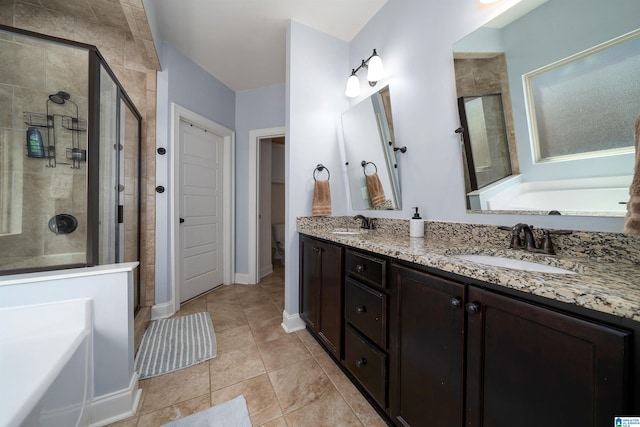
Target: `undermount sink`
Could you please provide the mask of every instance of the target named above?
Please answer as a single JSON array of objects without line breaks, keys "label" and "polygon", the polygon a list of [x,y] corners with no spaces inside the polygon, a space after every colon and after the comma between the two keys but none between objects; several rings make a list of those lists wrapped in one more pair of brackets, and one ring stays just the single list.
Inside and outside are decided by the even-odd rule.
[{"label": "undermount sink", "polygon": [[576,272],[561,268],[533,262],[515,259],[501,257],[488,255],[482,255],[471,254],[467,255],[456,255],[455,258],[474,262],[480,264],[519,270],[548,273],[563,274],[577,274]]},{"label": "undermount sink", "polygon": [[331,231],[332,234],[345,235],[357,235],[362,234],[365,232],[362,230],[350,230],[347,229],[343,230],[335,230]]},{"label": "undermount sink", "polygon": [[362,228],[333,228],[335,229],[331,230],[331,234],[340,234],[348,236],[354,236],[359,234],[363,234],[367,232],[368,231]]}]

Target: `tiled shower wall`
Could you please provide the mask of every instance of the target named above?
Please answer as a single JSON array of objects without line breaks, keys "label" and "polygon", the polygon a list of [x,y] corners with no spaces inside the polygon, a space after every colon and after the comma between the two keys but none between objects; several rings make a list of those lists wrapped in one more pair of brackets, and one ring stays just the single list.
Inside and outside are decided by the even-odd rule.
[{"label": "tiled shower wall", "polygon": [[459,58],[455,59],[456,88],[458,97],[477,96],[501,93],[504,112],[504,116],[511,161],[512,173],[516,174],[520,173],[515,135],[515,129],[513,118],[506,60],[504,54],[488,58]]},{"label": "tiled shower wall", "polygon": [[[0,69],[0,118],[1,160],[3,204],[0,219],[6,220],[0,238],[0,269],[19,269],[85,262],[86,256],[86,224],[87,204],[86,177],[87,173],[86,162],[80,162],[79,169],[72,169],[65,150],[72,148],[72,138],[79,138],[81,148],[86,148],[86,132],[73,132],[63,127],[61,115],[86,119],[87,115],[88,68],[87,51],[19,36],[7,36],[3,33],[0,37],[0,63],[11,65]],[[45,146],[52,145],[55,131],[56,154],[56,164],[44,158],[29,158],[26,154],[26,129],[24,112],[30,112],[26,119],[41,133]],[[78,221],[78,228],[72,233],[55,235],[48,227],[49,218],[61,213],[73,215]],[[70,102],[60,105],[48,101],[48,94],[64,91],[71,95]],[[51,129],[36,126],[45,123],[46,109],[54,117]],[[78,104],[78,112],[71,102]]]},{"label": "tiled shower wall", "polygon": [[130,30],[135,21],[145,19],[140,0],[124,0],[120,3],[108,0],[91,1],[95,13],[90,14],[80,6],[83,2],[71,0],[63,2],[51,0],[0,0],[0,23],[6,25],[79,42],[96,45],[142,116],[141,183],[142,192],[141,201],[142,216],[141,221],[141,253],[140,258],[141,306],[153,306],[155,299],[155,193],[156,99],[156,73],[157,57],[153,58],[148,54],[149,41],[135,38],[140,36],[145,23],[139,22],[135,30]]}]

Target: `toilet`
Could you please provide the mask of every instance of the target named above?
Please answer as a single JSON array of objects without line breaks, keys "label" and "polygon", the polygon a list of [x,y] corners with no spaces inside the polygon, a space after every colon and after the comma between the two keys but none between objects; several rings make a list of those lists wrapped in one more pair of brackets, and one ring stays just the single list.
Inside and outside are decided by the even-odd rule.
[{"label": "toilet", "polygon": [[273,257],[274,260],[280,259],[284,265],[285,233],[285,228],[284,224],[280,223],[281,224],[272,224],[272,230],[273,242],[272,247],[274,256]]}]

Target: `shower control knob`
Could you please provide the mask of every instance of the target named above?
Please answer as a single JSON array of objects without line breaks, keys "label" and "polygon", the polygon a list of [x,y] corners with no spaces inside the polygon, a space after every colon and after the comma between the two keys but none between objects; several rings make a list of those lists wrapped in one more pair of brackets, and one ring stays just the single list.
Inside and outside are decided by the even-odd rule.
[{"label": "shower control knob", "polygon": [[166,154],[166,149],[164,147],[160,147],[157,149],[157,153],[160,155],[162,155]]},{"label": "shower control knob", "polygon": [[156,188],[156,192],[162,194],[160,193],[164,193],[165,189],[165,187],[163,186],[157,186]]}]

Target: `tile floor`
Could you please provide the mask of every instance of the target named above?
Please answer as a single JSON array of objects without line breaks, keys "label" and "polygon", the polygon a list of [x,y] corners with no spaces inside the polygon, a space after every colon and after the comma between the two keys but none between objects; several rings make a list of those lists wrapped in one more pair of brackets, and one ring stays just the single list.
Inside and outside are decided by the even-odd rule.
[{"label": "tile floor", "polygon": [[253,426],[287,427],[302,426],[386,426],[386,424],[322,348],[306,330],[287,335],[281,327],[284,298],[284,269],[279,267],[257,285],[236,285],[222,286],[183,305],[175,317],[202,311],[210,311],[217,339],[218,351],[217,357],[201,364],[172,373],[140,381],[142,398],[135,416],[111,425],[121,427],[155,427],[232,399],[241,394],[245,397]]}]

